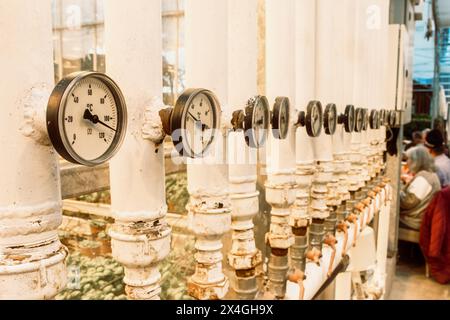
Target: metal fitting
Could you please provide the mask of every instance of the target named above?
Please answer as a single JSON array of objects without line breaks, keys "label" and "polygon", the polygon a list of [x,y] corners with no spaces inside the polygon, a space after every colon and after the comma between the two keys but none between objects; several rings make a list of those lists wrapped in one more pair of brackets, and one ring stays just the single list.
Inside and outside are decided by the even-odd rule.
[{"label": "metal fitting", "polygon": [[320,252],[322,249],[322,243],[325,235],[324,224],[324,220],[322,219],[313,218],[309,230],[309,245],[310,247],[318,249]]},{"label": "metal fitting", "polygon": [[239,299],[248,300],[254,300],[258,291],[256,275],[255,269],[251,269],[249,270],[236,270],[236,277],[235,281],[234,290],[236,294]]},{"label": "metal fitting", "polygon": [[304,272],[306,264],[306,251],[308,248],[307,227],[303,227],[301,228],[292,228],[294,236],[294,244],[290,247],[291,266],[292,268],[300,270]]},{"label": "metal fitting", "polygon": [[272,248],[272,250],[268,266],[268,275],[270,283],[269,284],[270,291],[274,294],[276,298],[284,298],[286,291],[286,285],[288,269],[289,269],[288,262],[288,249],[278,249]]}]

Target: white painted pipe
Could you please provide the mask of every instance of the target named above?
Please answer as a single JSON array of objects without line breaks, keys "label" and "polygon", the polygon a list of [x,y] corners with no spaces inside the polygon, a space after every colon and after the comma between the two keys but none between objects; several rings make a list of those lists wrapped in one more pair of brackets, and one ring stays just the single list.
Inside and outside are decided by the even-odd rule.
[{"label": "white painted pipe", "polygon": [[[256,247],[253,228],[253,217],[259,212],[259,193],[256,189],[257,171],[257,150],[247,147],[243,131],[228,132],[227,141],[227,147],[229,166],[230,197],[232,210],[231,215],[232,242],[230,251],[228,255],[228,262],[235,272],[236,277],[233,288],[239,298],[244,299],[252,299],[256,296],[258,288],[256,278],[256,266],[262,262],[262,254]],[[229,37],[222,41],[228,41],[229,52],[228,60],[223,62],[229,64],[226,76],[229,77],[227,103],[228,109],[224,110],[226,115],[237,109],[243,109],[248,99],[257,93],[257,68],[258,50],[257,37],[258,31],[257,0],[244,1],[228,1],[228,8],[233,28],[229,28]]]},{"label": "white painted pipe", "polygon": [[1,160],[0,187],[0,299],[51,299],[66,285],[66,271],[64,262],[67,252],[58,239],[57,229],[62,220],[59,168],[57,155],[50,143],[46,131],[45,114],[48,98],[53,87],[53,68],[51,1],[37,1],[19,0],[17,1],[1,1],[0,6],[0,40],[2,48],[0,52],[0,66],[3,76],[0,82],[0,100],[3,109],[0,121],[0,142],[4,155]]},{"label": "white painted pipe", "polygon": [[266,91],[269,101],[273,102],[277,96],[287,97],[290,101],[290,119],[288,137],[283,140],[276,139],[270,131],[266,148],[267,170],[267,180],[265,184],[266,194],[266,201],[272,206],[271,213],[271,222],[270,229],[266,236],[267,241],[271,248],[271,254],[269,260],[269,279],[272,293],[277,297],[281,298],[285,295],[286,277],[288,269],[288,249],[295,243],[290,223],[291,208],[296,198],[296,185],[295,180],[296,160],[295,138],[296,134],[294,124],[296,122],[294,108],[296,104],[295,97],[296,76],[295,63],[295,0],[288,0],[281,2],[273,0],[266,0]]},{"label": "white painted pipe", "polygon": [[120,86],[127,102],[129,118],[127,134],[121,149],[110,164],[111,193],[112,203],[111,207],[115,222],[110,231],[113,257],[124,265],[126,292],[129,299],[159,299],[160,290],[158,263],[169,254],[170,247],[170,228],[165,220],[167,209],[165,193],[164,153],[163,146],[159,143],[163,137],[162,127],[158,112],[163,106],[161,100],[162,85],[161,56],[162,49],[161,36],[161,5],[159,0],[137,0],[127,5],[127,16],[133,18],[124,23],[123,1],[105,1],[105,43],[107,58],[107,72]]},{"label": "white painted pipe", "polygon": [[[243,108],[247,99],[256,94],[257,28],[256,20],[257,2],[253,0],[244,2],[236,0],[229,1],[187,0],[186,5],[186,38],[190,40],[186,44],[186,83],[188,87],[205,87],[215,92],[225,113],[223,127],[228,128],[229,116],[233,110]],[[203,226],[203,237],[209,237],[212,241],[197,242],[197,257],[210,257],[209,265],[215,265],[209,271],[204,268],[204,261],[198,259],[197,270],[190,282],[191,295],[199,299],[223,298],[228,289],[228,282],[221,270],[220,238],[230,227],[230,211],[241,205],[246,208],[256,200],[256,193],[254,191],[255,165],[232,167],[218,163],[211,154],[212,165],[201,165],[193,161],[188,164],[188,185],[191,198],[191,210],[193,221],[198,221],[197,226]],[[214,213],[213,209],[219,202],[222,211],[208,221],[198,215],[196,203],[205,203],[200,207],[209,213]],[[254,213],[245,209],[248,214],[246,221],[248,248],[254,255],[250,218]],[[230,176],[233,192],[230,203],[228,180]],[[238,204],[238,200],[246,199],[244,195],[239,195],[243,190],[248,196],[244,203]],[[236,237],[238,224],[236,220],[233,226]],[[240,246],[239,240],[235,238],[234,245]],[[243,139],[235,148],[241,148]],[[237,136],[232,134],[229,138],[233,140]],[[202,232],[198,228],[197,233]]]}]

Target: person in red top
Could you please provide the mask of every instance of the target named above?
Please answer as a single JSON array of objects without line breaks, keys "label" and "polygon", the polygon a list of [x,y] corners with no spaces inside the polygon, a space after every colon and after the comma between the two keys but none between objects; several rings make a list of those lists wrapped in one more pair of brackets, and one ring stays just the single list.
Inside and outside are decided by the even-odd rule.
[{"label": "person in red top", "polygon": [[420,235],[420,246],[429,266],[431,276],[439,283],[444,284],[450,282],[450,186],[437,193],[431,202],[426,211],[421,224]]}]

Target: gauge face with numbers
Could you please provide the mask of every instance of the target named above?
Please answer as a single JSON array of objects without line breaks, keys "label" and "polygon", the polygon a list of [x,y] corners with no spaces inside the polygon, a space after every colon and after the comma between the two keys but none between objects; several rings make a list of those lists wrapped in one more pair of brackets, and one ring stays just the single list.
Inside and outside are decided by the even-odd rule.
[{"label": "gauge face with numbers", "polygon": [[323,115],[322,106],[320,102],[318,101],[310,101],[307,107],[306,118],[306,126],[307,134],[311,137],[316,137],[320,136],[323,123]]},{"label": "gauge face with numbers", "polygon": [[290,103],[288,97],[277,97],[273,108],[272,123],[272,131],[274,138],[279,139],[285,139],[287,136],[289,128],[290,113]]},{"label": "gauge face with numbers", "polygon": [[127,115],[125,101],[119,88],[112,79],[104,74],[95,72],[77,72],[67,76],[58,83],[51,94],[47,107],[47,128],[51,142],[60,155],[68,161],[78,164],[89,166],[94,166],[106,162],[117,152],[123,140],[126,130]]},{"label": "gauge face with numbers", "polygon": [[326,106],[324,116],[324,123],[325,133],[328,135],[332,135],[335,133],[337,124],[337,109],[335,104],[331,103]]},{"label": "gauge face with numbers", "polygon": [[269,104],[267,98],[264,96],[256,96],[249,99],[249,100],[245,109],[244,127],[245,133],[245,138],[247,145],[253,148],[258,148],[263,146],[267,138],[269,126]]},{"label": "gauge face with numbers", "polygon": [[219,124],[220,107],[218,100],[211,91],[204,89],[187,89],[180,95],[172,112],[170,123],[171,126],[172,138],[175,147],[181,156],[186,156],[192,158],[202,157],[213,141],[216,129]]}]

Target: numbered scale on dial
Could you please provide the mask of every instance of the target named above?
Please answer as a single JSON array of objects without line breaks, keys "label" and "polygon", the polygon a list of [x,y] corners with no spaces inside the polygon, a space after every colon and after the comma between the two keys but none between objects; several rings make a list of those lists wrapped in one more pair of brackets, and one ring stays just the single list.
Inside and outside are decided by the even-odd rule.
[{"label": "numbered scale on dial", "polygon": [[354,131],[355,127],[355,109],[353,105],[347,105],[345,109],[345,110],[344,114],[340,114],[338,118],[338,124],[343,124],[344,126],[345,132],[350,133]]},{"label": "numbered scale on dial", "polygon": [[324,120],[323,118],[325,133],[328,135],[332,135],[335,133],[337,125],[337,108],[335,104],[331,103],[326,106],[324,114]]},{"label": "numbered scale on dial", "polygon": [[270,113],[268,99],[264,96],[257,95],[249,99],[245,108],[245,110],[237,110],[233,112],[231,123],[233,127],[233,130],[244,130],[244,135],[247,145],[252,148],[258,148],[263,147],[267,139],[270,120]]},{"label": "numbered scale on dial", "polygon": [[323,115],[322,106],[319,101],[312,101],[308,104],[306,112],[302,111],[299,112],[297,121],[295,125],[297,126],[306,127],[307,134],[311,137],[316,137],[320,136],[321,130],[323,123]]},{"label": "numbered scale on dial", "polygon": [[53,146],[62,157],[73,163],[89,166],[98,165],[108,160],[118,151],[126,132],[127,116],[125,101],[120,89],[114,81],[104,74],[96,72],[77,72],[67,76],[58,83],[51,94],[48,102],[46,116],[48,133]]},{"label": "numbered scale on dial", "polygon": [[160,115],[165,133],[171,135],[175,148],[181,156],[193,158],[198,158],[204,156],[213,141],[220,123],[220,117],[221,109],[217,98],[211,91],[200,88],[192,88],[184,91],[177,100],[174,108],[170,108],[160,111]]},{"label": "numbered scale on dial", "polygon": [[290,111],[290,100],[286,97],[277,97],[273,108],[271,120],[272,127],[272,131],[274,138],[279,139],[284,139],[287,137],[289,129]]}]

